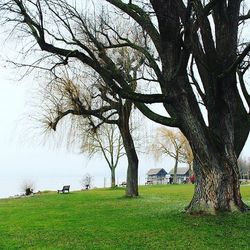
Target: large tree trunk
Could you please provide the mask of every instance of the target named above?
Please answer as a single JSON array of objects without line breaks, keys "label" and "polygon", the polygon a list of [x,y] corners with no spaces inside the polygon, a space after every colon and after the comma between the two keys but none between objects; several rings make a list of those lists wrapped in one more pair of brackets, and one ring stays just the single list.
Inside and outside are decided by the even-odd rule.
[{"label": "large tree trunk", "polygon": [[232,166],[227,160],[222,160],[220,165],[214,164],[216,165],[211,164],[209,168],[201,168],[198,161],[194,161],[194,170],[196,178],[194,195],[188,207],[186,208],[188,212],[193,213],[210,213],[227,212],[235,210],[239,210],[243,212],[249,210],[249,207],[243,203],[240,192],[239,173],[237,170],[237,165]]},{"label": "large tree trunk", "polygon": [[216,120],[210,117],[211,125],[210,131],[203,126],[199,127],[199,122],[195,121],[190,117],[189,122],[185,124],[184,132],[186,133],[193,151],[195,159],[193,168],[196,179],[194,196],[187,209],[190,213],[197,212],[213,213],[222,212],[226,212],[235,210],[246,211],[249,209],[247,206],[242,200],[240,192],[239,173],[239,169],[237,163],[237,154],[235,148],[235,141],[234,136],[233,121],[230,117],[230,112],[222,112],[218,115],[218,110],[215,115]]},{"label": "large tree trunk", "polygon": [[[242,201],[240,192],[239,173],[239,169],[237,163],[237,156],[235,152],[233,142],[230,138],[231,133],[224,132],[226,131],[225,126],[223,131],[219,134],[210,133],[202,134],[194,124],[191,131],[191,128],[188,136],[195,158],[193,168],[196,179],[195,184],[195,192],[192,200],[187,208],[187,212],[195,213],[200,212],[209,213],[226,212],[235,210],[246,211],[250,208]],[[225,139],[226,133],[227,133],[229,140]]]}]

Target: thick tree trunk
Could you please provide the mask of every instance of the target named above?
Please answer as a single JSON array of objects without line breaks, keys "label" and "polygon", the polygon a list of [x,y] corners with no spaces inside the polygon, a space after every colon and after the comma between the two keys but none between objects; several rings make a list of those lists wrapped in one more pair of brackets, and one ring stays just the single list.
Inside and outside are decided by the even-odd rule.
[{"label": "thick tree trunk", "polygon": [[228,138],[226,138],[225,129],[222,132],[214,134],[215,133],[204,134],[204,138],[201,131],[199,132],[198,128],[193,125],[193,130],[197,128],[196,132],[192,131],[192,137],[189,136],[189,140],[195,157],[193,168],[196,179],[195,184],[195,192],[192,200],[187,208],[188,212],[193,213],[202,212],[207,213],[230,212],[228,211],[238,210],[243,212],[249,210],[248,206],[243,202],[240,194],[239,169],[237,163],[237,158],[232,140],[230,137],[230,133],[228,133]]},{"label": "thick tree trunk", "polygon": [[111,188],[114,188],[116,185],[115,168],[113,165],[111,168]]},{"label": "thick tree trunk", "polygon": [[191,213],[208,213],[229,212],[235,210],[239,210],[243,212],[249,210],[249,207],[242,201],[240,191],[239,174],[236,167],[231,166],[225,161],[223,165],[214,167],[215,166],[210,166],[210,168],[205,168],[201,169],[197,160],[194,163],[194,170],[196,178],[194,195],[189,205],[186,210]]}]

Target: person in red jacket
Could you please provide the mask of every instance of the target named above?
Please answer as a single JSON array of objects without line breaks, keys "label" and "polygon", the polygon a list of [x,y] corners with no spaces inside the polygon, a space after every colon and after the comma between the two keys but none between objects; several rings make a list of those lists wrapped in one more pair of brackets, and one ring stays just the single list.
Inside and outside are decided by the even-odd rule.
[{"label": "person in red jacket", "polygon": [[195,176],[193,174],[192,177],[191,175],[189,179],[192,184],[196,183],[195,182]]}]

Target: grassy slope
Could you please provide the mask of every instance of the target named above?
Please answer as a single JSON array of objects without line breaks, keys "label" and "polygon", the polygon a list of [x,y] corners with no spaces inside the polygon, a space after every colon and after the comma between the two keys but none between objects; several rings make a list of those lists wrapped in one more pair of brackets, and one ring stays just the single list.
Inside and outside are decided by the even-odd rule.
[{"label": "grassy slope", "polygon": [[[193,190],[193,185],[167,185],[161,186],[140,187],[141,198],[135,199],[123,198],[124,190],[95,190],[83,192],[75,192],[67,195],[58,195],[54,193],[38,195],[30,198],[6,200],[0,200],[0,249],[100,249],[201,249],[250,249],[250,213],[246,214],[235,213],[216,216],[191,216],[181,212],[191,198]],[[242,186],[242,194],[245,200],[250,206],[250,186]]]}]

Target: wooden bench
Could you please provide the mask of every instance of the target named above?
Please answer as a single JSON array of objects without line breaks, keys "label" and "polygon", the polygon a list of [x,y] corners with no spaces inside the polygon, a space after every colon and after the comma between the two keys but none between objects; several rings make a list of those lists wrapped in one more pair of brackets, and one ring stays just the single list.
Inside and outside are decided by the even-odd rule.
[{"label": "wooden bench", "polygon": [[69,194],[70,185],[65,185],[67,186],[63,186],[62,190],[57,190],[58,193],[65,193],[67,191]]}]

